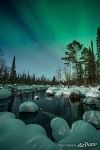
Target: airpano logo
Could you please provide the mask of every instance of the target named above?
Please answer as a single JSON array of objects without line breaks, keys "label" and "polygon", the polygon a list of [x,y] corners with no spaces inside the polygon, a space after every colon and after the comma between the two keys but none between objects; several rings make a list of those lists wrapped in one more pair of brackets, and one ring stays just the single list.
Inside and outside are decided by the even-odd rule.
[{"label": "airpano logo", "polygon": [[58,144],[58,147],[62,148],[67,147],[68,147],[75,148],[73,147],[81,148],[92,147],[96,147],[98,144],[95,142],[91,143],[93,142],[89,143],[90,142],[83,142],[85,143],[73,144],[67,144],[69,143],[65,144]]},{"label": "airpano logo", "polygon": [[91,143],[85,142],[84,143],[80,143],[76,146],[79,147],[84,147],[82,148],[89,147],[96,147],[98,144],[95,142]]}]

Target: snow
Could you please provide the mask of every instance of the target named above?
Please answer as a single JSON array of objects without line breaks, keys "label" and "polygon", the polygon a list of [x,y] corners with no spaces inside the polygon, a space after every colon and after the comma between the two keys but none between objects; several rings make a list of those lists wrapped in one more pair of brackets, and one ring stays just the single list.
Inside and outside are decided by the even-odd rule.
[{"label": "snow", "polygon": [[83,120],[87,121],[92,124],[96,126],[98,128],[100,128],[100,111],[92,110],[88,111],[83,114]]},{"label": "snow", "polygon": [[56,142],[57,140],[57,142],[61,140],[66,136],[70,134],[70,129],[67,123],[63,118],[57,117],[51,120],[51,122],[52,134],[55,140]]},{"label": "snow", "polygon": [[[85,149],[88,150],[86,149],[100,150],[100,131],[96,130],[92,125],[85,121],[81,120],[80,120],[78,121],[77,121],[72,124],[71,133],[63,139],[58,143],[60,150],[68,150],[72,149],[74,150],[83,149],[81,150]],[[92,146],[93,147],[87,146],[90,144],[88,143],[94,143],[95,146],[94,147]],[[88,145],[84,145],[87,143]]]},{"label": "snow", "polygon": [[96,99],[95,97],[85,97],[87,98],[83,99],[83,103],[89,104],[93,104],[100,103],[100,99]]},{"label": "snow", "polygon": [[29,134],[33,133],[31,134],[36,135],[38,134],[41,135],[46,135],[46,133],[45,129],[41,126],[36,124],[28,124],[27,126],[26,124],[26,129],[27,129]]},{"label": "snow", "polygon": [[35,100],[39,99],[39,96],[37,94],[34,98]]},{"label": "snow", "polygon": [[50,87],[46,90],[46,94],[49,95],[50,94],[51,95],[55,95],[56,92],[60,90],[60,87]]},{"label": "snow", "polygon": [[20,103],[19,112],[34,112],[38,111],[38,105],[33,102],[29,101],[28,101],[26,102],[25,102],[21,104]]},{"label": "snow", "polygon": [[0,117],[8,119],[9,118],[13,118],[11,119],[15,118],[15,114],[14,114],[10,112],[0,112]]},{"label": "snow", "polygon": [[7,119],[7,115],[4,120],[3,117],[3,112],[0,116],[0,150],[9,150],[7,149],[14,150],[41,150],[45,149],[50,150],[58,150],[57,145],[50,140],[46,135],[45,131],[41,126],[33,124],[34,125],[26,125],[20,120],[9,117]]},{"label": "snow", "polygon": [[71,90],[72,89],[64,88],[63,93],[64,98],[69,98]]},{"label": "snow", "polygon": [[62,96],[63,96],[63,90],[60,90],[55,93],[55,97],[58,98]]},{"label": "snow", "polygon": [[86,97],[87,97],[100,98],[100,92],[99,91],[95,91],[91,89],[86,95]]},{"label": "snow", "polygon": [[5,88],[1,88],[0,91],[0,99],[5,99],[11,96],[11,94],[12,94],[10,90]]}]

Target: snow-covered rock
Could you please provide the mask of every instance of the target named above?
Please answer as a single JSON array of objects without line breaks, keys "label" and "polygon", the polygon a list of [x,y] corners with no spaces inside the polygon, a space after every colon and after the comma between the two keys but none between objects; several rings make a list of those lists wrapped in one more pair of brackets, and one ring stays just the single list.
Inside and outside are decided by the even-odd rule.
[{"label": "snow-covered rock", "polygon": [[83,114],[83,120],[87,121],[95,126],[95,127],[100,128],[100,111],[92,110],[90,111],[88,111]]},{"label": "snow-covered rock", "polygon": [[82,150],[84,149],[89,150],[87,149],[95,150],[99,150],[100,148],[100,131],[97,131],[92,125],[85,121],[81,120],[77,121],[72,124],[71,133],[63,139],[58,143],[60,150],[69,150],[73,149],[74,150],[79,150],[77,149]]},{"label": "snow-covered rock", "polygon": [[86,97],[87,98],[83,99],[83,103],[88,104],[95,104],[100,103],[100,99],[98,99],[94,97],[88,97],[90,96]]},{"label": "snow-covered rock", "polygon": [[46,91],[46,95],[49,96],[54,96],[56,92],[60,90],[60,87],[49,87]]},{"label": "snow-covered rock", "polygon": [[10,112],[0,112],[0,117],[4,118],[2,119],[13,118],[11,119],[15,118],[15,114],[14,114]]},{"label": "snow-covered rock", "polygon": [[86,94],[86,98],[87,97],[100,98],[100,91],[96,91],[92,89]]},{"label": "snow-covered rock", "polygon": [[57,142],[63,139],[64,137],[69,135],[70,133],[70,129],[67,123],[63,118],[57,117],[51,120],[51,122],[52,134],[56,142],[57,140]]},{"label": "snow-covered rock", "polygon": [[55,93],[55,97],[58,98],[62,96],[63,96],[63,90],[60,90]]},{"label": "snow-covered rock", "polygon": [[27,129],[29,134],[33,133],[31,134],[36,135],[38,134],[41,135],[46,135],[46,133],[45,129],[41,126],[36,124],[28,124],[27,126],[26,124],[26,129]]},{"label": "snow-covered rock", "polygon": [[10,90],[5,88],[1,88],[0,91],[0,99],[5,99],[11,96],[11,94],[12,94]]},{"label": "snow-covered rock", "polygon": [[45,149],[50,150],[58,150],[57,145],[50,140],[46,135],[45,131],[41,126],[37,125],[26,125],[20,120],[9,117],[5,117],[5,119],[3,119],[3,112],[0,116],[0,150],[8,150],[8,149],[12,150],[16,149],[17,150],[41,150]]},{"label": "snow-covered rock", "polygon": [[21,104],[20,103],[19,112],[34,112],[38,111],[38,105],[33,102],[29,101],[28,101],[26,102],[25,102]]},{"label": "snow-covered rock", "polygon": [[65,98],[69,98],[71,91],[71,89],[65,88],[63,92],[63,97]]}]

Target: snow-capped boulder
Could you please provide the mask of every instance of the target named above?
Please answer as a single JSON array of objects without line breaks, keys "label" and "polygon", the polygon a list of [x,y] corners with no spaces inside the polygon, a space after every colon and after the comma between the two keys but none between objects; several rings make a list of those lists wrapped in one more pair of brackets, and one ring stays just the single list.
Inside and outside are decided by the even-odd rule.
[{"label": "snow-capped boulder", "polygon": [[28,133],[31,134],[32,133],[34,135],[38,135],[36,134],[42,135],[46,135],[46,131],[45,130],[42,126],[35,124],[29,124],[25,126],[27,127],[26,128],[28,131],[27,135]]},{"label": "snow-capped boulder", "polygon": [[86,94],[86,98],[87,97],[99,98],[100,100],[100,91],[96,91],[92,89]]},{"label": "snow-capped boulder", "polygon": [[59,98],[59,97],[63,96],[63,90],[60,90],[55,93],[55,98]]},{"label": "snow-capped boulder", "polygon": [[72,90],[68,88],[64,88],[63,95],[64,98],[69,98],[71,91]]},{"label": "snow-capped boulder", "polygon": [[13,120],[15,118],[15,114],[14,114],[10,112],[0,112],[0,117],[4,119],[12,118]]},{"label": "snow-capped boulder", "polygon": [[11,96],[11,94],[12,94],[10,90],[5,88],[1,88],[0,91],[0,99],[5,99]]},{"label": "snow-capped boulder", "polygon": [[51,122],[52,134],[56,142],[57,140],[57,142],[63,139],[64,137],[69,135],[70,133],[70,129],[67,123],[63,118],[57,117],[51,120]]},{"label": "snow-capped boulder", "polygon": [[87,97],[84,99],[83,98],[83,103],[87,104],[91,104],[89,105],[94,104],[100,103],[100,99],[94,98],[96,97],[89,97],[91,96]]},{"label": "snow-capped boulder", "polygon": [[74,122],[71,129],[71,133],[63,139],[58,143],[60,149],[63,150],[69,150],[73,149],[74,150],[79,150],[77,149],[82,150],[84,149],[89,150],[87,149],[99,150],[100,148],[100,131],[97,131],[92,125],[85,121],[81,120]]},{"label": "snow-capped boulder", "polygon": [[25,102],[21,104],[20,103],[19,112],[34,112],[38,111],[38,105],[33,102],[29,101],[28,101],[26,102]]},{"label": "snow-capped boulder", "polygon": [[50,150],[58,150],[57,145],[50,140],[46,135],[45,131],[41,126],[35,125],[26,125],[20,120],[8,117],[8,119],[6,116],[4,120],[3,118],[3,112],[0,116],[0,150],[8,150],[8,147],[11,150],[17,149],[15,150],[41,150],[45,149]]},{"label": "snow-capped boulder", "polygon": [[83,114],[83,120],[87,121],[95,126],[95,127],[100,129],[100,111],[92,110],[90,111],[88,111]]},{"label": "snow-capped boulder", "polygon": [[[90,132],[87,130],[92,129],[93,132],[97,131],[96,130],[91,124],[83,120],[79,120],[77,121],[76,121],[72,124],[71,129],[71,133],[74,133],[80,131],[82,135],[83,133],[83,136],[85,132]],[[82,128],[83,126],[83,130]]]},{"label": "snow-capped boulder", "polygon": [[49,96],[54,96],[56,92],[60,90],[60,87],[49,87],[46,91],[46,95]]}]

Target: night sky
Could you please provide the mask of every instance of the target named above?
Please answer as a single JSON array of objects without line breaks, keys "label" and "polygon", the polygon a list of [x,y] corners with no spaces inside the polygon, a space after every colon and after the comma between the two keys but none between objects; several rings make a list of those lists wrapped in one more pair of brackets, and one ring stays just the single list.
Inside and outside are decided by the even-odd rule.
[{"label": "night sky", "polygon": [[43,74],[47,76],[47,77],[51,77],[55,72],[58,66],[64,67],[63,62],[61,59],[64,55],[66,49],[66,45],[74,40],[78,40],[80,42],[84,44],[84,46],[89,46],[90,41],[93,40],[95,45],[96,33],[97,27],[100,26],[100,0],[0,0],[0,48],[1,48],[9,66],[10,66],[14,55],[16,56],[16,62],[17,72],[30,71],[30,75],[34,73],[39,76]]}]

